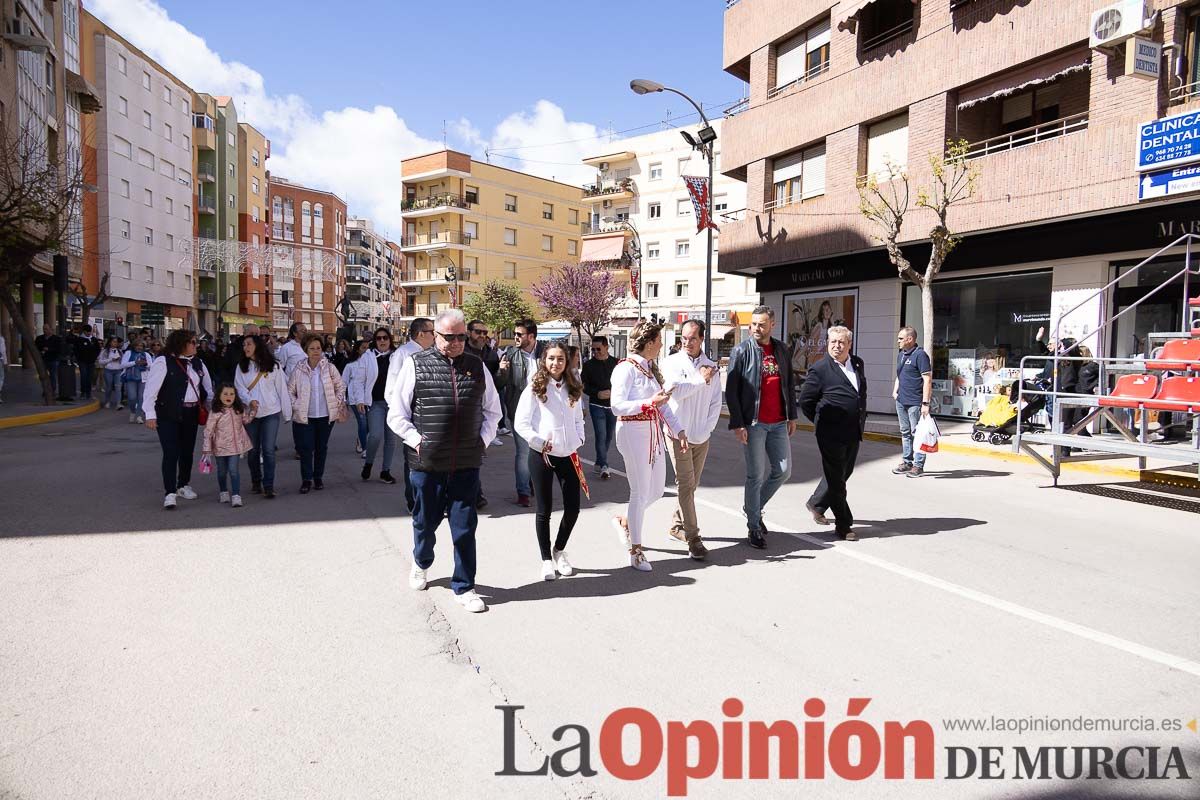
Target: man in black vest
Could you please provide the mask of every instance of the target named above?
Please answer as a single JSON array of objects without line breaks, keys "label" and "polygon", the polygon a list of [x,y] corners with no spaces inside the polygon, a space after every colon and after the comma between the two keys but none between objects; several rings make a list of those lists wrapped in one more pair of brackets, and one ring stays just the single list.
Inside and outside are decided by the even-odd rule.
[{"label": "man in black vest", "polygon": [[451,309],[443,312],[434,320],[435,346],[410,356],[401,366],[394,393],[395,404],[389,405],[388,424],[411,450],[406,450],[415,501],[413,511],[414,551],[408,585],[416,591],[427,587],[427,571],[434,561],[435,532],[444,516],[449,522],[455,550],[455,563],[451,584],[457,600],[470,612],[483,612],[487,606],[475,591],[477,508],[480,469],[487,446],[494,440],[503,409],[489,371],[478,357],[464,352],[468,336],[462,311]]},{"label": "man in black vest", "polygon": [[851,354],[852,334],[848,328],[837,325],[828,329],[828,356],[810,367],[801,390],[799,404],[801,411],[815,424],[815,433],[822,459],[823,477],[806,505],[817,523],[830,524],[824,516],[825,509],[831,509],[835,515],[836,531],[840,538],[850,541],[858,540],[852,528],[853,516],[847,503],[846,483],[854,468],[866,421],[867,389],[863,359]]}]

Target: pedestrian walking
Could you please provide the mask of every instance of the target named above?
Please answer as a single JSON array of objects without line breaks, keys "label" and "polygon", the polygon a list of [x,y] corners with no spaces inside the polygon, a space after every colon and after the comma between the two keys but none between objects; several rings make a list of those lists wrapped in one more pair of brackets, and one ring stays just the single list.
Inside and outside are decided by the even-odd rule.
[{"label": "pedestrian walking", "polygon": [[351,342],[345,339],[338,339],[335,350],[330,359],[333,364],[344,377],[344,371],[350,359]]},{"label": "pedestrian walking", "polygon": [[95,367],[101,351],[101,341],[92,335],[93,328],[89,325],[84,325],[80,336],[76,337],[74,344],[74,356],[79,369],[80,383],[80,393],[83,400],[91,400],[93,388],[95,381]]},{"label": "pedestrian walking", "polygon": [[144,345],[140,337],[131,341],[129,349],[124,353],[121,362],[122,369],[120,377],[128,403],[130,423],[145,423],[142,402],[144,383],[144,378],[150,367],[150,355],[145,352]]},{"label": "pedestrian walking", "polygon": [[[564,551],[580,513],[581,467],[577,452],[585,440],[585,426],[582,408],[583,388],[578,378],[569,368],[569,351],[561,342],[554,342],[544,348],[535,377],[520,397],[514,422],[514,433],[529,445],[529,465],[536,503],[535,528],[542,562],[541,573],[542,580],[554,580],[559,575],[568,576],[574,573]],[[550,536],[550,520],[553,508],[553,484],[557,479],[563,503],[563,513],[552,548]]]},{"label": "pedestrian walking", "polygon": [[[389,362],[388,378],[385,385],[385,397],[390,410],[397,401],[396,391],[399,372],[406,360],[413,355],[433,347],[435,343],[435,327],[434,320],[426,317],[417,317],[409,325],[407,342],[396,350],[396,354]],[[410,479],[412,454],[405,450],[403,467],[404,473],[406,507],[411,515],[414,511],[415,503],[414,488]],[[389,425],[395,432],[395,425],[389,421]]]},{"label": "pedestrian walking", "polygon": [[[495,350],[490,343],[490,333],[488,328],[482,320],[476,319],[469,322],[467,327],[469,338],[465,351],[476,356],[482,361],[492,377],[494,384],[497,379],[499,368],[499,357]],[[483,489],[481,480],[479,496],[476,503],[476,507],[481,510],[487,506],[488,502]],[[494,442],[501,445],[503,440],[498,437]]]},{"label": "pedestrian walking", "polygon": [[906,325],[897,333],[897,349],[896,375],[893,391],[902,442],[902,460],[892,472],[916,479],[923,475],[926,455],[919,447],[914,447],[914,435],[920,420],[929,415],[932,392],[932,368],[929,356],[917,342],[916,329]]},{"label": "pedestrian walking", "polygon": [[104,386],[102,407],[106,408],[119,409],[123,408],[121,387],[122,365],[124,354],[121,348],[121,340],[117,337],[109,337],[104,348],[99,355],[98,363],[102,370]]},{"label": "pedestrian walking", "polygon": [[611,407],[611,376],[619,361],[609,353],[609,342],[606,336],[597,335],[592,338],[590,359],[582,365],[581,376],[585,392],[588,398],[588,410],[592,423],[595,448],[595,462],[594,471],[605,481],[611,476],[608,457],[616,432],[616,420]]},{"label": "pedestrian walking", "polygon": [[307,333],[306,325],[299,323],[295,323],[290,326],[286,342],[280,346],[275,354],[277,359],[283,367],[286,376],[290,379],[297,366],[306,359],[307,355],[301,343]]},{"label": "pedestrian walking", "polygon": [[716,364],[703,352],[705,324],[698,320],[689,320],[682,325],[680,351],[664,359],[661,369],[665,380],[675,388],[667,404],[688,434],[686,450],[678,440],[672,440],[670,454],[674,468],[678,504],[669,534],[673,539],[686,543],[690,558],[703,561],[708,555],[701,537],[695,503],[695,494],[701,480],[709,450],[710,438],[719,420],[722,406],[722,392]]},{"label": "pedestrian walking", "polygon": [[[541,355],[542,346],[537,340],[537,326],[531,319],[518,321],[514,327],[516,343],[504,353],[500,360],[496,384],[504,393],[504,406],[506,418],[511,428],[521,396],[537,371],[538,360]],[[523,507],[531,507],[532,484],[528,465],[529,446],[520,436],[513,436],[515,479],[517,496],[513,503]]]},{"label": "pedestrian walking", "polygon": [[169,334],[163,348],[163,356],[152,361],[144,390],[143,405],[147,427],[157,433],[162,451],[162,472],[165,509],[175,509],[178,498],[191,500],[198,496],[190,485],[196,437],[202,418],[206,421],[208,404],[213,395],[210,373],[197,356],[197,340],[194,332],[178,329]]},{"label": "pedestrian walking", "polygon": [[854,520],[847,501],[847,481],[853,471],[865,427],[867,412],[867,383],[862,359],[851,354],[852,332],[844,326],[836,325],[827,330],[827,356],[811,366],[801,389],[799,404],[802,411],[815,425],[815,433],[822,460],[823,477],[806,505],[818,524],[829,524],[823,513],[829,508],[834,512],[836,531],[840,538],[850,541],[858,539],[852,528]]},{"label": "pedestrian walking", "polygon": [[245,427],[254,421],[259,405],[257,401],[251,401],[248,409],[244,406],[235,386],[231,384],[218,384],[214,391],[215,399],[204,430],[203,456],[216,461],[219,496],[218,503],[230,503],[233,508],[243,507],[240,491],[240,458],[254,447]]},{"label": "pedestrian walking", "polygon": [[35,338],[34,343],[40,354],[49,375],[50,385],[53,393],[57,394],[59,389],[58,384],[58,367],[62,354],[62,340],[54,331],[50,324],[43,324],[43,333]]},{"label": "pedestrian walking", "polygon": [[362,357],[369,352],[370,340],[364,338],[358,341],[348,354],[348,360],[342,373],[342,377],[347,390],[347,401],[356,421],[355,452],[365,458],[368,433],[367,409],[370,403],[370,387],[367,382],[366,367],[370,359]]},{"label": "pedestrian walking", "polygon": [[251,443],[251,448],[247,457],[252,484],[251,491],[255,494],[262,493],[267,500],[275,497],[276,456],[278,432],[281,425],[290,422],[292,417],[292,404],[285,372],[260,337],[247,335],[241,341],[241,358],[235,369],[234,384],[239,400],[245,407],[256,407],[256,415],[247,423],[247,434]]},{"label": "pedestrian walking", "polygon": [[661,325],[654,323],[639,323],[630,334],[631,354],[617,365],[612,374],[611,408],[617,416],[616,443],[626,468],[630,490],[626,515],[613,517],[612,522],[623,548],[628,551],[631,568],[649,572],[652,568],[642,549],[642,532],[645,512],[663,495],[665,487],[665,436],[670,435],[678,440],[681,448],[686,451],[689,445],[685,429],[668,404],[674,385],[666,384],[656,361],[662,349]]},{"label": "pedestrian walking", "polygon": [[395,353],[391,332],[385,327],[379,327],[374,334],[374,350],[367,354],[364,366],[366,384],[369,388],[367,408],[368,434],[365,461],[361,473],[362,481],[370,480],[375,458],[382,442],[383,455],[379,479],[386,484],[395,484],[396,480],[391,474],[391,467],[398,439],[387,423],[388,404],[385,395],[385,390],[390,368],[390,362]]},{"label": "pedestrian walking", "polygon": [[725,394],[730,417],[729,426],[744,447],[747,472],[744,489],[744,511],[747,521],[747,544],[758,549],[764,548],[767,530],[763,518],[766,505],[790,476],[792,468],[790,437],[796,429],[798,415],[793,384],[792,355],[787,345],[772,336],[775,320],[774,310],[768,306],[759,306],[752,311],[749,329],[751,336],[738,345],[730,355]]},{"label": "pedestrian walking", "polygon": [[320,490],[324,488],[323,477],[330,435],[334,424],[347,418],[348,414],[345,403],[346,391],[340,376],[330,362],[324,357],[323,343],[317,334],[306,334],[301,345],[308,357],[297,365],[289,380],[289,395],[291,399],[293,436],[300,455],[302,483],[299,492],[304,495],[313,489]]},{"label": "pedestrian walking", "polygon": [[405,443],[414,493],[413,525],[414,550],[408,585],[415,590],[427,589],[427,571],[434,563],[436,531],[444,517],[448,520],[454,544],[455,562],[451,586],[458,602],[469,612],[484,612],[487,606],[475,590],[477,508],[479,471],[485,451],[495,436],[502,408],[490,374],[478,357],[465,353],[466,321],[461,311],[449,308],[435,318],[436,344],[404,360],[395,381],[389,387],[389,424]]}]

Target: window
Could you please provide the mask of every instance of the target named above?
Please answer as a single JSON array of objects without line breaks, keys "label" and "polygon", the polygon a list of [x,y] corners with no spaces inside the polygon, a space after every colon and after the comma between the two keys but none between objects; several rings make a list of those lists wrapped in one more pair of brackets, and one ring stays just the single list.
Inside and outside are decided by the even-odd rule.
[{"label": "window", "polygon": [[144,267],[145,283],[154,283],[154,268],[148,265]]},{"label": "window", "polygon": [[144,240],[146,244],[153,245],[154,241],[154,230],[148,227],[144,229]]},{"label": "window", "polygon": [[166,239],[165,248],[169,251],[174,251],[174,236],[170,234],[166,234]]},{"label": "window", "polygon": [[236,232],[235,228],[233,224],[229,224],[227,227],[227,238],[230,240],[236,240]]},{"label": "window", "polygon": [[311,211],[311,203],[308,201],[302,201],[301,210],[301,222],[302,220],[301,231],[302,243],[311,243],[312,218]]},{"label": "window", "polygon": [[142,82],[143,88],[149,91],[151,88],[151,78],[148,72],[143,71]]},{"label": "window", "polygon": [[169,287],[174,287],[175,283],[175,273],[168,270],[166,273],[166,285]]},{"label": "window", "polygon": [[686,175],[691,161],[691,156],[678,158],[678,174],[681,176]]},{"label": "window", "polygon": [[507,279],[512,280],[516,279],[516,262],[506,261],[504,264],[504,277]]},{"label": "window", "polygon": [[173,141],[173,127],[169,124],[164,124],[164,138],[169,142]]},{"label": "window", "polygon": [[126,98],[118,96],[118,111],[121,115],[128,116],[128,102]]},{"label": "window", "polygon": [[479,187],[467,186],[465,190],[464,197],[465,202],[469,204],[479,204]]},{"label": "window", "polygon": [[686,199],[681,199],[677,200],[677,216],[682,217],[691,216],[693,209],[693,204],[690,198]]},{"label": "window", "polygon": [[177,179],[180,184],[190,187],[191,185],[191,173],[185,169],[180,169],[177,174]]},{"label": "window", "polygon": [[175,166],[170,162],[165,160],[161,160],[159,166],[160,174],[172,180],[175,178]]},{"label": "window", "polygon": [[569,209],[568,214],[569,225],[577,225],[579,221],[579,211],[576,209]]},{"label": "window", "polygon": [[252,177],[251,182],[251,190],[253,194],[258,195],[259,193],[259,181],[257,177]]},{"label": "window", "polygon": [[169,105],[172,101],[172,95],[170,87],[164,84],[162,95],[163,101]]},{"label": "window", "polygon": [[152,130],[152,115],[147,111],[142,111],[142,123],[144,128],[148,130]]},{"label": "window", "polygon": [[120,268],[119,277],[131,279],[132,275],[132,263],[129,261],[121,261]]},{"label": "window", "polygon": [[690,253],[690,242],[686,240],[676,240],[675,247],[676,257],[687,257]]},{"label": "window", "polygon": [[206,114],[193,114],[193,127],[206,130],[213,130],[215,126],[212,118]]},{"label": "window", "polygon": [[647,299],[657,299],[659,296],[659,284],[656,282],[650,282],[645,284],[645,290],[644,294]]},{"label": "window", "polygon": [[183,149],[190,152],[191,148],[191,140],[190,135],[184,133],[183,138]]},{"label": "window", "polygon": [[650,219],[659,219],[662,215],[662,210],[660,202],[649,203],[648,210],[648,215]]},{"label": "window", "polygon": [[230,193],[227,196],[227,201],[228,207],[232,209],[236,207],[236,198],[234,194]]},{"label": "window", "polygon": [[541,248],[543,252],[553,252],[553,237],[549,235],[542,235],[541,242]]},{"label": "window", "polygon": [[192,217],[191,210],[191,206],[185,203],[184,208],[184,214],[185,220],[190,221]]},{"label": "window", "polygon": [[773,206],[777,207],[799,202],[823,194],[825,187],[825,144],[818,145],[774,159],[773,172],[773,181],[775,193]]},{"label": "window", "polygon": [[118,54],[117,58],[117,62],[118,70],[121,74],[127,74],[127,59],[122,55]]},{"label": "window", "polygon": [[130,142],[118,136],[115,137],[115,150],[117,154],[131,159],[132,153],[132,147]]},{"label": "window", "polygon": [[505,211],[512,212],[517,212],[517,196],[510,194],[505,194],[504,199],[504,205]]},{"label": "window", "polygon": [[464,222],[463,230],[464,236],[472,240],[478,238],[478,222],[469,221]]},{"label": "window", "polygon": [[324,231],[323,212],[323,204],[316,203],[313,210],[314,228],[314,240],[316,244],[323,244]]},{"label": "window", "polygon": [[615,220],[617,222],[625,222],[629,220],[630,214],[630,208],[627,206],[616,209]]},{"label": "window", "polygon": [[862,9],[859,13],[859,39],[861,51],[867,51],[913,31],[915,6],[910,0],[879,0]]},{"label": "window", "polygon": [[517,233],[516,229],[508,228],[504,228],[504,242],[506,245],[515,246],[517,242]]},{"label": "window", "polygon": [[887,176],[889,163],[901,169],[907,166],[908,148],[908,111],[870,126],[868,130],[866,175]]},{"label": "window", "polygon": [[1038,88],[1032,91],[1008,97],[1003,100],[1001,108],[1001,128],[1004,133],[1011,133],[1060,118],[1060,103],[1064,89],[1061,82]]},{"label": "window", "polygon": [[817,24],[777,44],[775,48],[776,70],[774,92],[796,83],[813,78],[827,71],[829,67],[830,53],[830,20],[826,18]]},{"label": "window", "polygon": [[577,255],[577,248],[578,244],[576,240],[567,239],[567,252],[569,256],[573,256]]},{"label": "window", "polygon": [[189,103],[186,97],[180,98],[180,111],[186,115],[190,113]]},{"label": "window", "polygon": [[127,220],[121,220],[119,229],[122,237],[129,240],[131,233],[131,223]]},{"label": "window", "polygon": [[150,151],[140,148],[138,149],[138,163],[142,166],[153,170],[155,165],[155,160],[153,155]]},{"label": "window", "polygon": [[260,164],[260,155],[258,150],[255,147],[251,152],[251,161],[254,167],[258,167]]},{"label": "window", "polygon": [[228,174],[230,178],[235,177],[235,165],[232,163],[228,163]]},{"label": "window", "polygon": [[173,199],[169,197],[165,197],[165,204],[167,214],[172,215],[174,214]]},{"label": "window", "polygon": [[236,138],[234,132],[227,132],[227,146],[235,148],[236,146]]},{"label": "window", "polygon": [[688,298],[688,282],[686,281],[676,281],[674,286],[675,290],[675,298]]},{"label": "window", "polygon": [[144,205],[148,207],[153,207],[153,194],[151,190],[145,188],[144,193]]},{"label": "window", "polygon": [[192,288],[192,276],[186,273],[184,275],[184,288],[190,291]]},{"label": "window", "polygon": [[647,245],[647,259],[658,259],[661,255],[661,247],[659,242],[652,242]]},{"label": "window", "polygon": [[130,198],[131,185],[128,180],[120,179],[120,196],[126,198]]},{"label": "window", "polygon": [[728,210],[728,202],[727,195],[715,195],[713,198],[713,212],[714,214]]},{"label": "window", "polygon": [[554,216],[553,209],[553,205],[549,203],[543,203],[543,209],[542,213],[543,219],[548,220],[553,220]]},{"label": "window", "polygon": [[661,162],[649,164],[649,180],[653,181],[662,179],[663,175],[663,170]]}]

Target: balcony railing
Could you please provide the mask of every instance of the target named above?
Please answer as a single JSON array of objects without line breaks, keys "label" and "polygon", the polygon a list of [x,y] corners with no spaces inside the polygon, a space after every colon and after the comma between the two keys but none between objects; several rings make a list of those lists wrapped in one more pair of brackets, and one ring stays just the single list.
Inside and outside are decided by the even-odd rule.
[{"label": "balcony railing", "polygon": [[634,185],[632,179],[626,178],[610,183],[594,184],[583,186],[583,196],[585,199],[589,198],[634,191]]},{"label": "balcony railing", "polygon": [[1049,139],[1055,138],[1086,129],[1088,125],[1089,116],[1088,111],[1031,127],[972,143],[968,147],[966,158],[972,159],[1025,146]]},{"label": "balcony railing", "polygon": [[[437,268],[433,269],[405,270],[399,279],[400,282],[416,282],[441,281],[448,284],[453,282],[446,280],[447,268]],[[469,269],[458,269],[457,274],[459,283],[466,283],[471,281],[474,275],[473,271]]]},{"label": "balcony railing", "polygon": [[216,207],[214,201],[206,199],[200,199],[197,203],[197,211],[202,214],[212,215],[216,215]]},{"label": "balcony railing", "polygon": [[871,37],[864,40],[861,47],[862,51],[866,52],[907,34],[913,30],[914,26],[914,21],[910,19],[901,23],[890,29],[878,33]]},{"label": "balcony railing", "polygon": [[448,193],[419,198],[406,199],[402,204],[402,211],[410,211],[431,209],[443,207],[451,207],[467,209],[470,204],[465,196]]},{"label": "balcony railing", "polygon": [[[791,81],[773,88],[768,93],[768,100],[789,91],[828,72],[830,67],[829,59],[814,66],[799,77]],[[730,116],[739,112],[749,103],[749,97],[731,107],[744,106],[731,114],[727,108],[726,115]]]},{"label": "balcony railing", "polygon": [[372,279],[371,273],[365,270],[353,269],[348,268],[346,271],[346,282],[353,282],[362,283],[364,284],[369,283]]},{"label": "balcony railing", "polygon": [[208,307],[215,308],[217,304],[216,299],[216,293],[198,293],[198,307]]},{"label": "balcony railing", "polygon": [[211,167],[205,166],[199,166],[197,169],[196,175],[199,180],[209,183],[215,182],[216,178],[215,172]]},{"label": "balcony railing", "polygon": [[401,247],[413,247],[443,244],[457,244],[470,245],[473,239],[472,235],[453,231],[441,231],[434,234],[420,233],[402,237],[401,242]]},{"label": "balcony railing", "polygon": [[726,117],[732,117],[744,111],[749,107],[750,101],[750,97],[745,97],[729,106],[724,109],[723,114]]},{"label": "balcony railing", "polygon": [[1200,97],[1200,82],[1194,82],[1171,88],[1169,95],[1169,105],[1178,105]]}]

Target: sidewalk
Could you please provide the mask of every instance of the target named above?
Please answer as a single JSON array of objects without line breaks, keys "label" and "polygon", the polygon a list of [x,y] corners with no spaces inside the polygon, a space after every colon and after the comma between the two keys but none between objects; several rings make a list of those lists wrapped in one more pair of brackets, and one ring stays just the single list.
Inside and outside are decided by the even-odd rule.
[{"label": "sidewalk", "polygon": [[45,405],[42,398],[42,389],[35,370],[26,370],[19,366],[8,366],[1,396],[4,402],[0,404],[0,429],[39,424],[82,416],[98,409],[99,405],[97,400],[85,401],[77,399],[72,402],[57,402],[51,406]]}]

